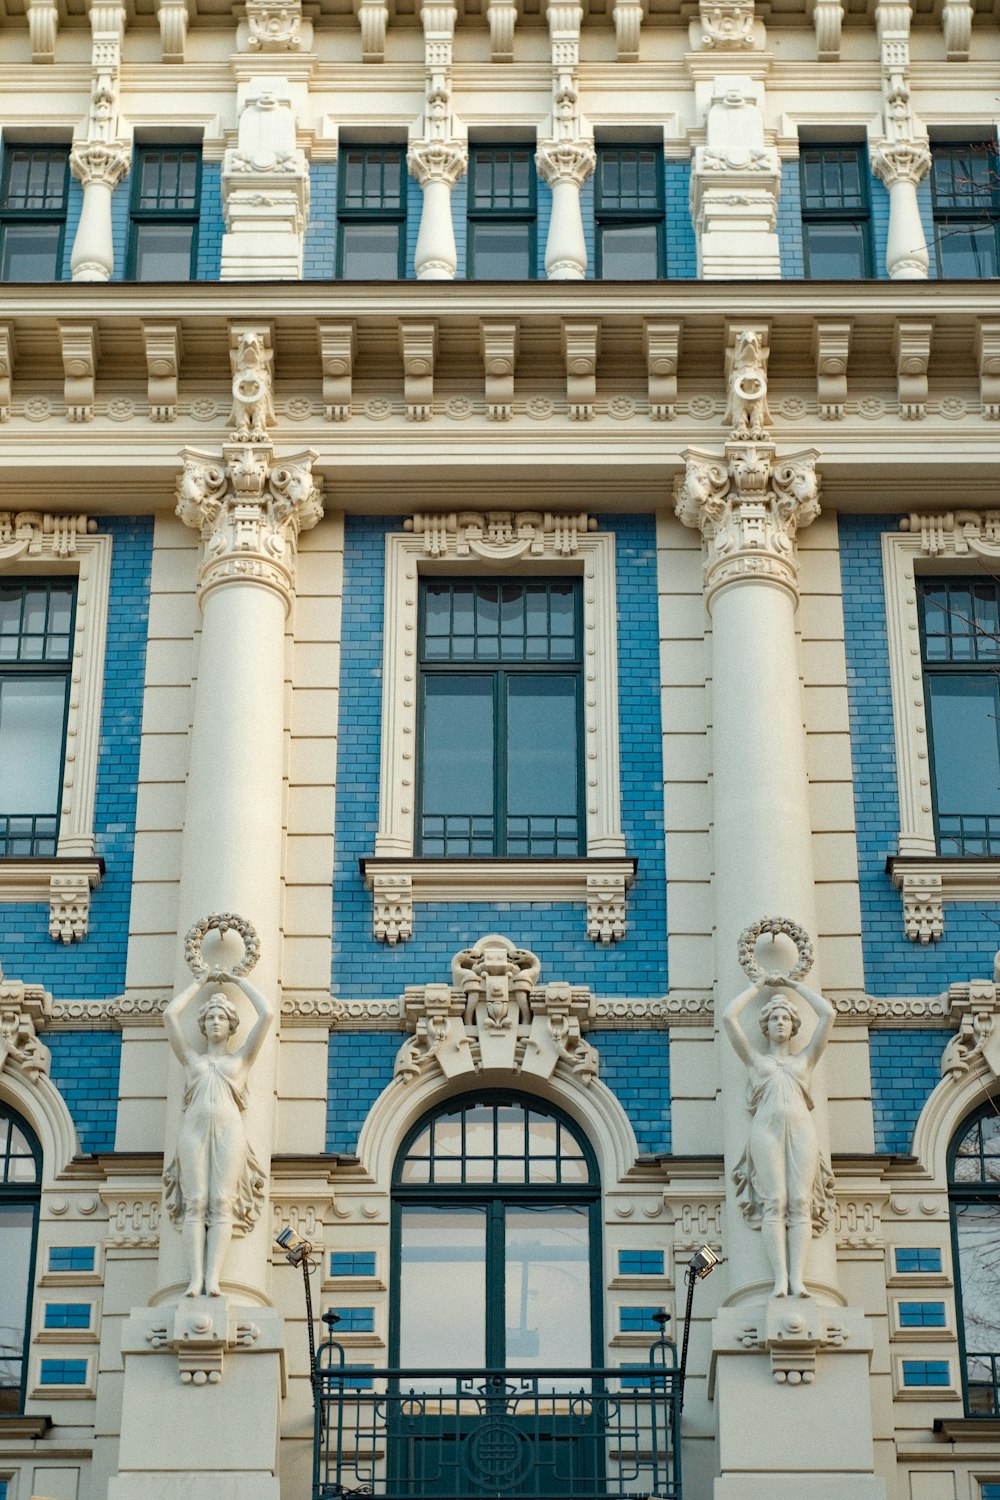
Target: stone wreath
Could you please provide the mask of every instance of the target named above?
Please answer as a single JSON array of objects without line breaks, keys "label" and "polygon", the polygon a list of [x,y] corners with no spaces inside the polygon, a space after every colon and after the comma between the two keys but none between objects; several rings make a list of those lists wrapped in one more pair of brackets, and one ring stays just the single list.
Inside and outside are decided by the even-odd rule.
[{"label": "stone wreath", "polygon": [[764,971],[756,959],[756,943],[762,935],[785,935],[793,941],[798,952],[797,961],[785,977],[789,979],[800,980],[808,973],[812,966],[814,957],[811,941],[803,928],[788,918],[771,917],[762,919],[748,927],[742,932],[738,941],[738,959],[741,967],[751,981],[757,981]]},{"label": "stone wreath", "polygon": [[221,936],[232,930],[239,935],[244,945],[244,956],[227,971],[234,977],[243,977],[253,969],[260,957],[260,941],[256,930],[248,920],[234,913],[217,913],[209,916],[194,924],[186,935],[184,952],[185,960],[195,978],[205,978],[211,971],[210,966],[202,958],[202,944],[205,937],[210,931],[217,931]]}]

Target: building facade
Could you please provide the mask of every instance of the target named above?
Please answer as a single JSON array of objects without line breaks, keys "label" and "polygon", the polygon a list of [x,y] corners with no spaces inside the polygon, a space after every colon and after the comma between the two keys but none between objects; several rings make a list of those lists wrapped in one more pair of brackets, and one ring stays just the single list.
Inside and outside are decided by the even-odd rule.
[{"label": "building facade", "polygon": [[[0,51],[0,1500],[288,1500],[360,1493],[425,1500],[652,1495],[684,1500],[996,1500],[1000,1493],[1000,968],[1000,511],[994,490],[1000,397],[998,30],[972,0],[937,5],[569,4],[156,0],[8,5]],[[680,1427],[657,1316],[680,1344],[690,1261],[705,1247],[723,1262],[696,1287]],[[301,1276],[274,1237],[288,1228],[308,1243],[314,1311],[337,1314],[316,1384]]]}]

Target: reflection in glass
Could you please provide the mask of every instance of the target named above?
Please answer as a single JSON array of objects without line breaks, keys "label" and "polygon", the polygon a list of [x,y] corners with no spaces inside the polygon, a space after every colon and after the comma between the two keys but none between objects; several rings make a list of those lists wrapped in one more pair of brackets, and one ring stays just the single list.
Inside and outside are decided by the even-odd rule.
[{"label": "reflection in glass", "polygon": [[422,781],[424,814],[491,814],[493,806],[493,755],[494,721],[493,682],[488,676],[456,676],[424,678],[423,751]]},{"label": "reflection in glass", "polygon": [[163,224],[148,223],[135,225],[135,280],[143,282],[187,281],[191,278],[194,226],[189,224]]},{"label": "reflection in glass", "polygon": [[0,1412],[15,1412],[19,1410],[26,1336],[26,1315],[30,1273],[34,1215],[33,1207],[0,1203],[0,1364]]},{"label": "reflection in glass", "polygon": [[349,224],[342,225],[342,277],[346,280],[397,280],[400,275],[400,250],[401,224]]},{"label": "reflection in glass", "polygon": [[863,279],[867,274],[865,251],[865,227],[862,223],[834,222],[803,225],[807,275],[813,279]]},{"label": "reflection in glass", "polygon": [[938,815],[1000,813],[1000,738],[998,734],[998,711],[1000,700],[996,676],[990,674],[977,676],[957,674],[929,676],[928,682]]},{"label": "reflection in glass", "polygon": [[589,1220],[585,1207],[554,1206],[516,1207],[506,1206],[505,1241],[506,1364],[513,1368],[588,1367],[591,1360],[589,1307],[590,1289]]},{"label": "reflection in glass", "polygon": [[653,280],[659,275],[658,232],[656,224],[640,225],[623,224],[603,227],[601,231],[601,278],[611,280]]},{"label": "reflection in glass", "polygon": [[0,764],[3,768],[0,814],[55,814],[58,810],[66,693],[66,679],[59,677],[6,677],[0,681]]},{"label": "reflection in glass", "polygon": [[529,279],[531,275],[531,226],[527,223],[506,223],[500,222],[482,222],[470,224],[470,256],[475,278],[479,280],[512,281]]},{"label": "reflection in glass", "polygon": [[1000,1201],[956,1202],[953,1206],[961,1285],[961,1297],[966,1351],[971,1355],[1000,1353],[1000,1301],[997,1296],[997,1288],[1000,1283]]},{"label": "reflection in glass", "polygon": [[401,1366],[480,1367],[486,1363],[486,1207],[420,1208],[405,1206],[401,1209],[400,1273],[400,1362]]},{"label": "reflection in glass", "polygon": [[59,254],[62,225],[54,224],[9,224],[4,231],[2,260],[0,264],[0,278],[5,281],[18,282],[43,282],[59,280]]}]

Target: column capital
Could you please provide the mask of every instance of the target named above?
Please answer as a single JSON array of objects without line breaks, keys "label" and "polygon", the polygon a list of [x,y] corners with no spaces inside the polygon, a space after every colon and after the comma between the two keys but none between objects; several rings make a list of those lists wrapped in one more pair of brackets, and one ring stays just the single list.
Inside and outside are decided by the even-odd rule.
[{"label": "column capital", "polygon": [[871,159],[872,171],[888,188],[897,182],[907,182],[916,188],[931,167],[931,154],[927,142],[919,139],[883,141],[874,148]]},{"label": "column capital", "polygon": [[593,142],[585,137],[565,140],[552,139],[539,142],[535,159],[537,170],[547,184],[552,187],[559,182],[572,182],[579,188],[596,168],[596,154]]},{"label": "column capital", "polygon": [[96,139],[79,142],[73,145],[70,154],[70,170],[85,189],[93,183],[99,183],[113,190],[129,171],[132,153],[125,141]]},{"label": "column capital", "polygon": [[415,139],[410,142],[407,154],[407,169],[422,188],[430,182],[443,182],[451,189],[468,168],[468,151],[466,143],[462,140]]},{"label": "column capital", "polygon": [[309,449],[277,460],[270,444],[235,440],[223,446],[221,457],[194,449],[182,449],[183,472],[177,482],[177,515],[185,524],[199,532],[204,546],[198,581],[199,598],[202,603],[209,589],[230,581],[254,583],[277,591],[288,610],[294,590],[294,569],[297,538],[301,532],[312,528],[323,515],[320,483],[311,471],[318,454]]}]

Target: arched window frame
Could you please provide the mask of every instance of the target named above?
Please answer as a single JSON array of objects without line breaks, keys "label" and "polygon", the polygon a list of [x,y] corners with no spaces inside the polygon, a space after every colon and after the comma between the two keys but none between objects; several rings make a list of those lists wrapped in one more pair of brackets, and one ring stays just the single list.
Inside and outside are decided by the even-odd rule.
[{"label": "arched window frame", "polygon": [[973,1409],[968,1376],[968,1360],[958,1225],[957,1204],[988,1200],[994,1202],[1000,1220],[1000,1180],[991,1183],[981,1179],[956,1182],[955,1165],[960,1146],[972,1130],[984,1119],[1000,1117],[1000,1109],[994,1099],[988,1099],[965,1116],[954,1132],[948,1147],[947,1166],[949,1209],[962,1388],[966,1414],[974,1418],[995,1419],[1000,1413],[1000,1339],[996,1349],[991,1351],[973,1350],[974,1355],[991,1355],[993,1391],[991,1410]]},{"label": "arched window frame", "polygon": [[[591,1363],[596,1368],[604,1363],[603,1290],[603,1261],[600,1171],[595,1149],[578,1123],[565,1111],[539,1096],[514,1089],[484,1089],[445,1098],[423,1112],[402,1138],[393,1161],[390,1245],[390,1296],[389,1343],[390,1363],[398,1364],[400,1344],[400,1277],[402,1225],[401,1210],[405,1204],[455,1204],[463,1202],[580,1204],[588,1209],[590,1280]],[[537,1115],[556,1120],[579,1146],[587,1166],[587,1183],[526,1183],[482,1182],[462,1184],[407,1184],[400,1181],[400,1171],[414,1142],[433,1121],[481,1104],[488,1105],[516,1104]]]},{"label": "arched window frame", "polygon": [[[0,1156],[0,1217],[6,1207],[29,1207],[32,1215],[32,1223],[27,1272],[20,1382],[17,1391],[17,1411],[23,1411],[27,1386],[31,1332],[31,1317],[39,1227],[43,1161],[41,1142],[26,1118],[0,1098],[0,1122],[7,1122],[20,1132],[29,1148],[35,1167],[34,1182],[9,1181],[11,1156],[9,1147],[10,1134]],[[16,1388],[10,1386],[3,1389],[8,1392]],[[0,1411],[4,1400],[0,1397]]]}]

